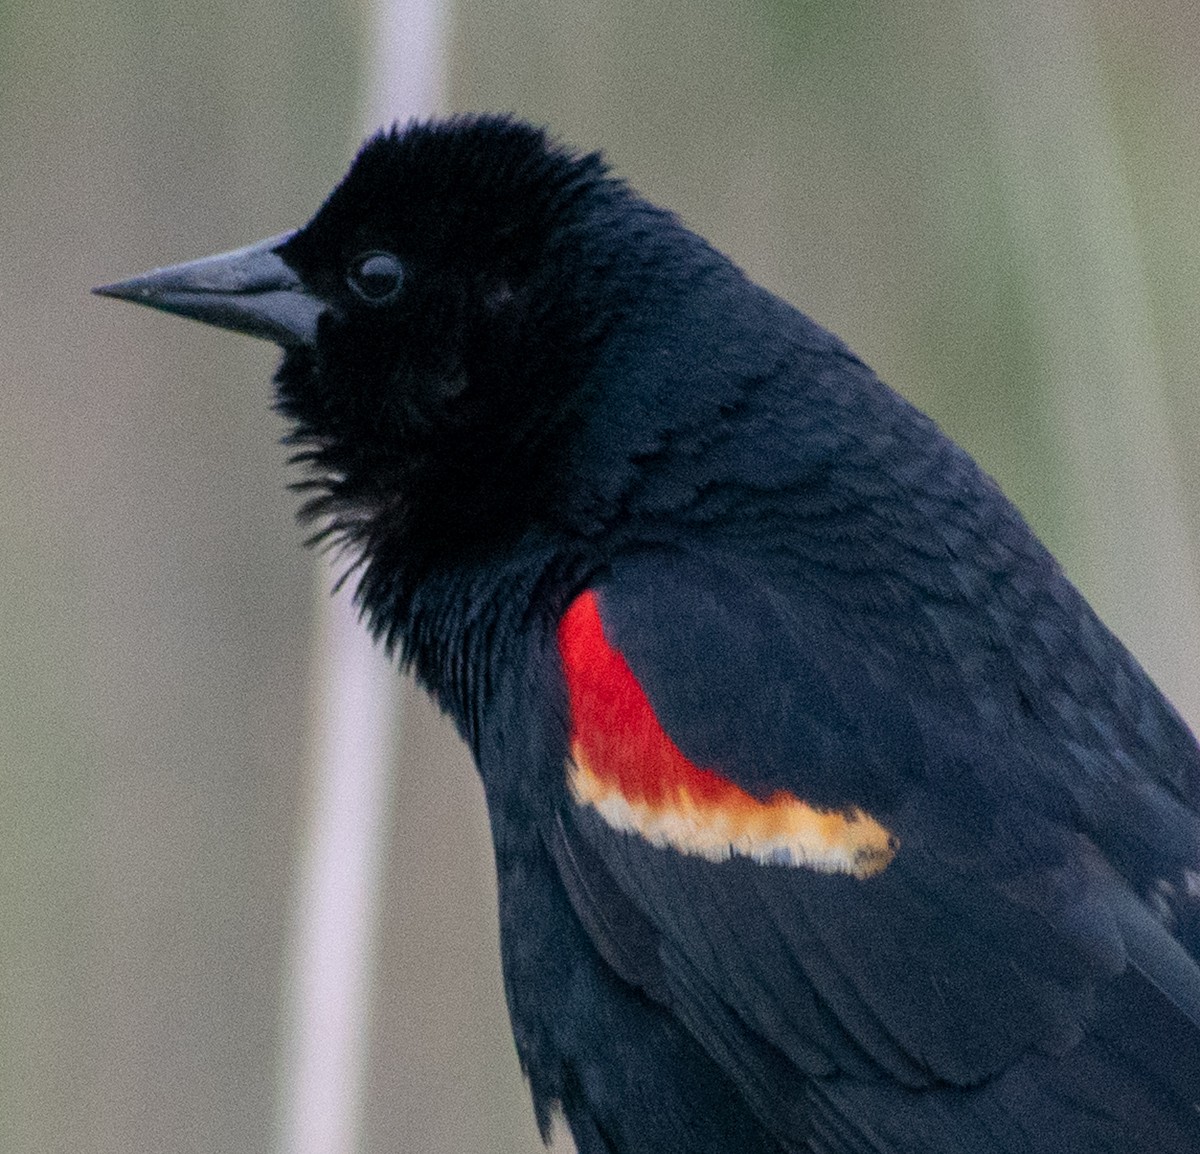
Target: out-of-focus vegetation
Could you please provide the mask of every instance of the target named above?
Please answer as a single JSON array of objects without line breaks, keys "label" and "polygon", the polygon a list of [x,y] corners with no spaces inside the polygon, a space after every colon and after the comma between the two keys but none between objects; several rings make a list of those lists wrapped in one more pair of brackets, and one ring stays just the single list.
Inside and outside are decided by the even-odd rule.
[{"label": "out-of-focus vegetation", "polygon": [[[358,136],[366,12],[349,3],[117,5],[11,1],[0,8],[1,314],[0,621],[0,1149],[16,1152],[239,1152],[272,1147],[293,880],[308,795],[314,608],[322,567],[300,551],[267,384],[275,354],[266,346],[87,297],[89,284],[245,242],[303,221],[347,164]],[[1200,521],[1200,394],[1195,383],[1200,357],[1200,26],[1183,0],[876,4],[759,0],[744,4],[461,0],[451,15],[450,105],[520,111],[583,147],[603,146],[617,169],[847,341],[893,385],[929,410],[1001,480],[1109,620],[1192,719],[1200,719],[1194,538]],[[462,750],[413,694],[396,782],[364,1127],[366,1150],[528,1152],[537,1143],[503,1018],[482,800]]]}]

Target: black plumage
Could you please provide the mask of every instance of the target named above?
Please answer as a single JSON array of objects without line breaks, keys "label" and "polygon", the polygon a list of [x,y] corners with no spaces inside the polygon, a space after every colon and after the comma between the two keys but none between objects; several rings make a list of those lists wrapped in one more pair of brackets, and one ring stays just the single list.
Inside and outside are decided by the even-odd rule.
[{"label": "black plumage", "polygon": [[[842,344],[605,170],[518,121],[484,116],[416,126],[376,137],[307,227],[233,255],[164,270],[102,290],[281,342],[278,397],[314,490],[304,513],[351,554],[366,620],[453,717],[480,767],[495,837],[505,978],[516,1041],[542,1125],[561,1107],[582,1154],[1168,1152],[1200,1150],[1200,755],[1189,731],[1125,649],[1107,631],[993,483],[927,419],[889,390]],[[638,724],[695,771],[690,794],[670,791],[645,765],[600,764],[594,796],[578,785],[588,754],[564,638],[564,615],[584,590],[594,592],[604,636],[645,694],[653,721],[600,721],[597,749],[629,749]],[[820,839],[861,836],[867,825],[887,833],[887,856],[858,872]],[[801,807],[822,833],[734,833],[745,814],[794,814]]]}]

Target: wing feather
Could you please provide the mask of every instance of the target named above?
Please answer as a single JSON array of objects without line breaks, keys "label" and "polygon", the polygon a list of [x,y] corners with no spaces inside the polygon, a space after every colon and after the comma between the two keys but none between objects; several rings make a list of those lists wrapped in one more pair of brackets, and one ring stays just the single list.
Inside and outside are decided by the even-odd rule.
[{"label": "wing feather", "polygon": [[[973,1152],[1041,1150],[1019,1119],[1022,1109],[1058,1125],[1076,1109],[1080,1133],[1094,1134],[1104,1111],[1117,1150],[1131,1150],[1139,1111],[1161,1121],[1162,1150],[1200,1142],[1200,1110],[1181,1087],[1200,1084],[1200,973],[1192,939],[1174,933],[1137,890],[1138,877],[1185,877],[1200,859],[1200,822],[1174,790],[1130,770],[1126,781],[1147,783],[1135,828],[1094,808],[1096,767],[1069,747],[1055,748],[1031,714],[1024,737],[1010,718],[997,730],[994,710],[969,708],[969,685],[956,685],[953,666],[930,666],[923,685],[895,659],[895,646],[869,646],[842,629],[836,611],[814,589],[765,587],[725,561],[654,555],[617,566],[594,590],[605,640],[620,654],[660,726],[683,757],[760,803],[785,794],[825,812],[866,814],[897,837],[894,858],[872,873],[822,872],[795,860],[731,853],[717,858],[685,853],[629,823],[622,829],[577,794],[560,828],[559,866],[582,922],[617,973],[671,1007],[778,1133],[830,1152],[905,1150],[903,1134],[930,1132],[929,1151],[963,1149],[948,1136],[974,1130]],[[1171,1072],[1159,1071],[1136,1036],[1145,1027],[1124,1009],[1139,982],[1152,991],[1178,1042]],[[891,1099],[896,1130],[870,1132],[867,1104]],[[1171,891],[1176,925],[1191,923],[1179,882]],[[801,1116],[772,1102],[797,1102],[797,1085],[808,1086]],[[1106,1091],[1100,1096],[1080,1083],[1076,1068]],[[1136,1041],[1114,1043],[1122,1029]]]}]

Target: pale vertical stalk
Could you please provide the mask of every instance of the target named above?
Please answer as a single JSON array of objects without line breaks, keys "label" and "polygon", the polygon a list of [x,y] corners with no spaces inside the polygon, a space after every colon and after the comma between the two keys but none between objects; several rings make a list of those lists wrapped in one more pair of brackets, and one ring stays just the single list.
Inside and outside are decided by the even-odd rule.
[{"label": "pale vertical stalk", "polygon": [[287,1154],[348,1154],[355,1149],[359,1118],[371,949],[375,927],[391,757],[397,738],[398,676],[372,644],[346,592],[328,597],[329,574],[322,570],[322,603],[315,714],[318,723],[312,803],[298,902],[295,955],[292,963],[282,1149]]},{"label": "pale vertical stalk", "polygon": [[366,125],[368,129],[414,117],[428,117],[443,107],[445,96],[445,28],[446,6],[443,0],[373,0],[372,50],[365,105]]},{"label": "pale vertical stalk", "polygon": [[[373,945],[378,917],[379,880],[383,863],[392,754],[399,744],[400,678],[369,639],[345,590],[331,599],[325,591],[331,577],[323,572],[315,715],[318,719],[311,812],[298,898],[294,953],[290,976],[287,1052],[280,1143],[283,1154],[351,1154],[358,1147]],[[441,104],[443,67],[442,6],[438,0],[374,0],[366,107],[367,128],[432,113]]]}]

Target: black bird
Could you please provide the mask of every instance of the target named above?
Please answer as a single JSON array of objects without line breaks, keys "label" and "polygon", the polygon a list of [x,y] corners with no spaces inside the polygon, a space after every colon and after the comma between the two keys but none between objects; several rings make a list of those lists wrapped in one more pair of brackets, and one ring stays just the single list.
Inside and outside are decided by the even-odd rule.
[{"label": "black bird", "polygon": [[454,719],[482,774],[495,839],[504,973],[516,1044],[543,1131],[561,1109],[582,1154],[913,1154],[1197,1154],[1200,1143],[1200,755],[1193,737],[1133,658],[1105,628],[1008,501],[962,450],[887,387],[839,340],[745,277],[725,256],[611,175],[598,155],[577,155],[520,121],[486,116],[415,125],[374,137],[309,225],[250,247],[97,290],[281,343],[278,393],[313,492],[302,514],[353,557],[365,620]]}]

